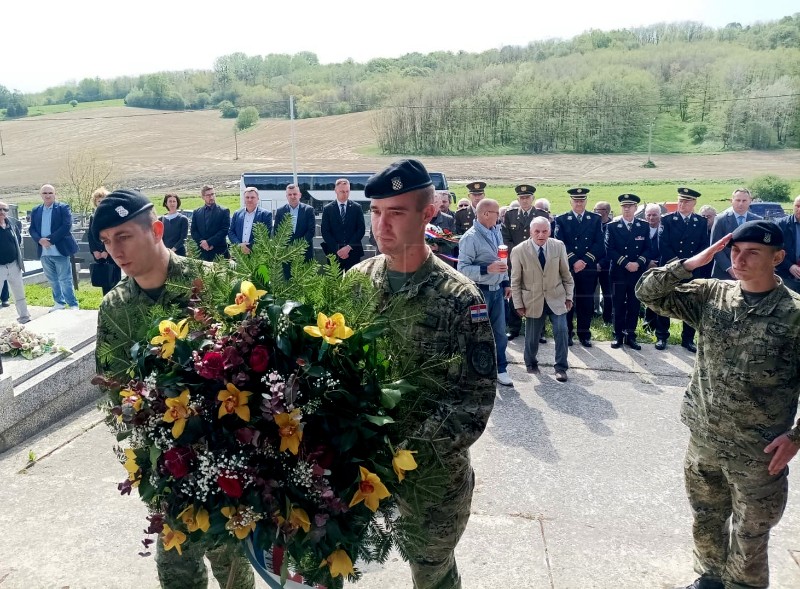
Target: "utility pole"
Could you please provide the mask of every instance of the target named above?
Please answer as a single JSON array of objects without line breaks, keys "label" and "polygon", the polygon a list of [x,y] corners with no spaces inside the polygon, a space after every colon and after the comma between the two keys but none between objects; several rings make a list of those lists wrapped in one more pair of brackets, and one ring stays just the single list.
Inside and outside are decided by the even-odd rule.
[{"label": "utility pole", "polygon": [[7,155],[4,152],[2,138],[2,133],[0,130],[0,155],[5,156],[3,155]]},{"label": "utility pole", "polygon": [[238,129],[236,125],[234,125],[234,129],[235,149],[235,156],[234,161],[238,161]]},{"label": "utility pole", "polygon": [[649,168],[653,168],[657,166],[654,163],[651,158],[652,152],[652,139],[653,129],[655,121],[655,116],[650,122],[649,128],[648,151],[648,157],[647,162],[642,167]]},{"label": "utility pole", "polygon": [[293,102],[294,97],[290,95],[289,100],[290,117],[291,139],[292,166],[293,178],[293,184],[298,185],[296,161],[296,144],[295,123]]}]

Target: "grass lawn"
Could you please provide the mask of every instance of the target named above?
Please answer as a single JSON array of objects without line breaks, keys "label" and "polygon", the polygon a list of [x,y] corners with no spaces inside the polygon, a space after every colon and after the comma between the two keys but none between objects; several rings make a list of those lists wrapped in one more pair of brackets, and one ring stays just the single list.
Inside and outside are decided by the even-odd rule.
[{"label": "grass lawn", "polygon": [[61,113],[76,110],[82,110],[107,107],[124,106],[124,99],[113,99],[111,100],[97,101],[91,102],[79,103],[74,107],[68,104],[45,105],[39,106],[29,106],[28,113],[28,117]]},{"label": "grass lawn", "polygon": [[[98,310],[103,295],[101,288],[91,286],[90,281],[79,281],[79,287],[76,291],[76,296],[81,309]],[[54,304],[51,287],[46,283],[32,284],[25,285],[26,301],[28,305],[35,306],[52,307]]]}]

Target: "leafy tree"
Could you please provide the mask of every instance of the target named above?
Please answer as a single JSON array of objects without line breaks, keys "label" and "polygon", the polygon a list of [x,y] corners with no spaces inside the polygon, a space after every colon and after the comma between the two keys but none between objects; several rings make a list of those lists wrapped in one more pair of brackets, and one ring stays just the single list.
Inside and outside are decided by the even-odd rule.
[{"label": "leafy tree", "polygon": [[221,112],[221,116],[224,118],[237,118],[239,114],[238,110],[233,103],[227,100],[225,100],[219,103],[218,107]]},{"label": "leafy tree", "polygon": [[791,197],[791,184],[774,175],[765,175],[757,178],[750,183],[750,186],[754,196],[766,201],[788,201]]},{"label": "leafy tree", "polygon": [[77,106],[78,102],[79,101],[72,99],[69,103],[73,108]]},{"label": "leafy tree", "polygon": [[689,131],[689,134],[694,144],[698,144],[703,142],[708,131],[707,125],[700,123],[696,123],[692,125]]},{"label": "leafy tree", "polygon": [[236,125],[239,130],[243,130],[252,127],[258,122],[259,116],[258,110],[252,106],[248,106],[241,110],[238,115]]}]

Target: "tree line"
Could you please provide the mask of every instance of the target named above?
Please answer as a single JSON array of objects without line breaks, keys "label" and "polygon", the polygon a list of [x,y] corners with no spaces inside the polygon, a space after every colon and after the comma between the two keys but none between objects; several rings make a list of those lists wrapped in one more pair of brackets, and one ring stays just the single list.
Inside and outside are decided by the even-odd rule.
[{"label": "tree line", "polygon": [[447,154],[471,153],[533,153],[549,151],[609,152],[645,149],[654,129],[678,128],[695,143],[710,143],[723,149],[800,146],[800,17],[800,13],[776,21],[745,26],[734,22],[716,30],[691,21],[609,31],[592,30],[568,40],[548,40],[476,53],[458,52],[411,53],[397,59],[377,58],[362,64],[350,61],[322,66],[314,53],[255,55],[235,53],[217,58],[212,70],[171,72],[109,80],[89,79],[23,97],[0,86],[0,108],[7,108],[12,95],[16,105],[53,104],[124,97],[127,105],[162,109],[213,108],[254,108],[261,117],[289,117],[288,96],[296,97],[295,116],[302,118],[375,110],[374,126],[378,144],[385,153]]}]

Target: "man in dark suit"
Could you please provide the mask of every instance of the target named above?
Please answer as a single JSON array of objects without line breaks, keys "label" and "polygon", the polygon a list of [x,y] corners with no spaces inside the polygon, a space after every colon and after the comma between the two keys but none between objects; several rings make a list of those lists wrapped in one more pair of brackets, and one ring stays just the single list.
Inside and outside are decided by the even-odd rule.
[{"label": "man in dark suit", "polygon": [[[584,188],[573,188],[566,191],[570,194],[571,211],[555,217],[555,238],[565,242],[570,267],[575,283],[574,304],[567,317],[569,336],[568,344],[572,345],[573,334],[576,330],[579,341],[585,347],[591,347],[591,339],[590,326],[593,313],[595,291],[597,284],[597,263],[605,254],[600,215],[586,211],[586,200],[590,189]],[[573,315],[577,315],[577,329],[573,323]]]},{"label": "man in dark suit", "polygon": [[56,201],[56,191],[52,185],[46,184],[40,188],[40,195],[44,203],[34,208],[31,214],[31,223],[29,229],[30,236],[37,244],[37,256],[41,261],[44,273],[52,288],[54,304],[50,311],[63,310],[67,304],[74,309],[78,309],[78,303],[74,290],[70,257],[78,251],[78,245],[71,233],[72,225],[72,217],[69,205]]},{"label": "man in dark suit", "polygon": [[464,233],[471,228],[476,217],[476,211],[478,203],[485,197],[485,192],[486,182],[480,181],[475,181],[466,185],[469,192],[469,197],[471,202],[471,206],[463,208],[459,208],[454,215],[455,221],[456,233],[460,235]]},{"label": "man in dark suit", "polygon": [[255,237],[253,228],[256,223],[264,225],[271,234],[272,232],[272,213],[260,207],[258,189],[254,187],[247,187],[244,191],[244,198],[245,206],[234,213],[231,219],[228,235],[231,244],[238,245],[243,253],[249,254]]},{"label": "man in dark suit", "polygon": [[635,293],[635,285],[646,269],[651,257],[649,231],[648,224],[635,218],[636,207],[642,201],[636,194],[623,194],[618,197],[622,212],[622,218],[608,224],[605,230],[605,242],[607,259],[609,260],[613,307],[613,319],[615,340],[610,346],[615,349],[622,347],[623,343],[634,350],[641,350],[641,346],[636,340],[636,329],[641,305]]},{"label": "man in dark suit", "polygon": [[201,189],[201,196],[206,204],[194,210],[191,221],[191,236],[199,247],[201,260],[212,261],[218,256],[229,257],[227,239],[230,226],[230,215],[228,210],[216,204],[215,191],[214,187],[210,185],[204,185]]},{"label": "man in dark suit", "polygon": [[335,255],[343,271],[348,270],[359,262],[364,254],[362,240],[366,232],[364,214],[361,206],[349,200],[350,188],[350,183],[347,179],[341,178],[335,182],[336,200],[326,205],[323,209],[321,222],[322,248],[326,256]]},{"label": "man in dark suit", "polygon": [[275,211],[275,231],[289,214],[291,220],[292,228],[291,241],[303,239],[309,244],[304,257],[308,262],[314,258],[313,239],[315,235],[315,218],[313,207],[300,202],[301,192],[298,186],[294,184],[289,184],[286,188],[286,195],[287,203]]},{"label": "man in dark suit", "polygon": [[[607,256],[605,256],[597,263],[599,289],[602,294],[602,304],[595,304],[595,308],[600,315],[605,324],[611,324],[613,316],[613,308],[611,286],[609,273],[611,264]],[[605,201],[598,201],[592,211],[600,216],[604,239],[608,227],[613,218],[611,204]]]},{"label": "man in dark suit", "polygon": [[776,267],[776,272],[781,278],[786,286],[795,292],[800,293],[800,196],[796,196],[793,205],[793,213],[776,221],[784,236],[784,243],[783,248],[785,252],[784,260]]},{"label": "man in dark suit", "polygon": [[444,191],[442,192],[437,192],[434,197],[434,206],[436,211],[436,215],[431,220],[430,224],[455,234],[455,221],[453,216],[448,212],[449,200],[449,192]]},{"label": "man in dark suit", "polygon": [[[665,215],[662,219],[663,227],[659,244],[660,248],[660,265],[665,265],[669,262],[676,259],[688,259],[706,249],[709,245],[709,239],[706,220],[693,212],[700,193],[690,188],[680,187],[678,191],[678,210],[674,213]],[[682,331],[681,346],[693,353],[697,352],[694,340],[695,330],[684,321]],[[703,277],[694,274],[695,278]]]},{"label": "man in dark suit", "polygon": [[[731,209],[718,215],[715,220],[711,231],[710,242],[705,246],[715,243],[733,231],[742,224],[749,221],[762,219],[761,217],[749,211],[752,198],[750,191],[745,188],[738,188],[732,192],[731,203]],[[714,255],[714,259],[711,277],[721,279],[736,280],[731,265],[730,248],[724,248]]]},{"label": "man in dark suit", "polygon": [[[651,257],[648,263],[647,269],[653,268],[658,266],[660,261],[660,242],[663,226],[661,222],[661,206],[655,203],[650,203],[645,208],[645,219],[649,225],[650,255]],[[667,346],[669,336],[670,318],[666,316],[659,315],[648,307],[645,307],[645,316],[644,323],[645,327],[654,332],[657,340],[655,346],[656,350],[665,350]]]}]

